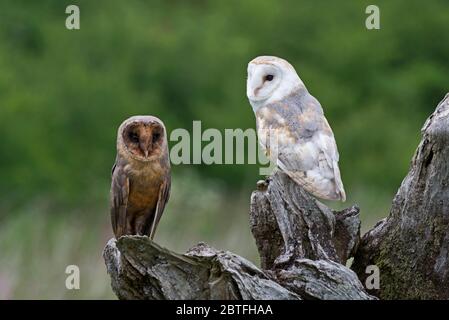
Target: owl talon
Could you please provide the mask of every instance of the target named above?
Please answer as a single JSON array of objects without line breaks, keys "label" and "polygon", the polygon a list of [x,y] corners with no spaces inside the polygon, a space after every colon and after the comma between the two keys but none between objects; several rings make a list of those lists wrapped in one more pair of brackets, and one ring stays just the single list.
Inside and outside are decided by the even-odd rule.
[{"label": "owl talon", "polygon": [[257,183],[257,190],[260,191],[266,191],[268,187],[269,181],[265,180],[259,180]]}]

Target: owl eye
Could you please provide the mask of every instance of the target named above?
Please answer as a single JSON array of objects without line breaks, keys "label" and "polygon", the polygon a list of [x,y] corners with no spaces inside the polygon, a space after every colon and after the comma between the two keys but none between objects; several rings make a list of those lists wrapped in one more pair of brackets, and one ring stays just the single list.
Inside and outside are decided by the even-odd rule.
[{"label": "owl eye", "polygon": [[274,76],[270,74],[265,76],[265,81],[272,81],[274,77]]},{"label": "owl eye", "polygon": [[152,142],[154,143],[159,140],[159,139],[161,135],[160,133],[154,133],[152,137]]},{"label": "owl eye", "polygon": [[139,142],[139,137],[136,133],[132,132],[129,134],[129,138],[132,142],[137,143]]}]

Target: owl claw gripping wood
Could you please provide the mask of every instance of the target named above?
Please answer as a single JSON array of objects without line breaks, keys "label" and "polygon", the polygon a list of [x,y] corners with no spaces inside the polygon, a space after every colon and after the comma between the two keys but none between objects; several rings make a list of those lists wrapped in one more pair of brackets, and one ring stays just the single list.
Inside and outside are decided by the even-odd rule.
[{"label": "owl claw gripping wood", "polygon": [[112,171],[112,178],[110,198],[111,202],[111,220],[114,233],[117,239],[123,235],[146,235],[153,239],[156,229],[169,197],[171,184],[171,178],[166,129],[162,121],[154,116],[134,116],[124,121],[119,127],[117,137],[117,156]]},{"label": "owl claw gripping wood", "polygon": [[247,95],[256,117],[256,122],[259,142],[272,162],[276,163],[278,167],[297,183],[314,196],[324,199],[345,201],[346,197],[338,166],[339,156],[333,133],[325,117],[320,103],[309,93],[293,67],[286,61],[280,58],[269,56],[260,56],[251,61],[248,65]]}]

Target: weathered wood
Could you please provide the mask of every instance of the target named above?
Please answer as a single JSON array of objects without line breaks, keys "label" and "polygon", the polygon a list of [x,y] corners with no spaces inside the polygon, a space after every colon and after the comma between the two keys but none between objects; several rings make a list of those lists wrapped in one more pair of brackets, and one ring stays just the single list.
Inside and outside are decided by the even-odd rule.
[{"label": "weathered wood", "polygon": [[360,238],[360,228],[359,209],[355,206],[339,212],[334,212],[309,194],[300,187],[283,172],[277,171],[266,181],[258,182],[258,190],[253,192],[251,199],[250,224],[259,252],[263,269],[273,269],[277,264],[281,267],[292,263],[297,259],[305,258],[315,260],[330,260],[344,264],[357,246]]},{"label": "weathered wood", "polygon": [[339,212],[333,211],[311,196],[281,171],[277,171],[268,180],[258,182],[258,190],[253,192],[251,199],[250,222],[251,230],[256,241],[263,269],[271,270],[280,284],[298,294],[305,299],[373,299],[365,291],[356,274],[344,265],[357,247],[360,237],[360,230],[359,209],[354,206]]},{"label": "weathered wood", "polygon": [[380,288],[371,292],[383,299],[449,299],[449,93],[445,98],[440,102],[435,111],[427,120],[422,129],[422,138],[411,163],[410,171],[402,183],[394,199],[389,216],[381,221],[370,231],[364,235],[356,255],[353,267],[363,282],[366,277],[365,268],[369,265],[376,265],[380,271]]},{"label": "weathered wood", "polygon": [[[425,123],[422,130],[422,139],[413,158],[410,170],[393,201],[389,216],[381,221],[359,241],[360,224],[357,207],[352,207],[339,212],[334,212],[308,194],[295,184],[283,173],[277,172],[267,181],[261,183],[251,197],[250,224],[261,257],[262,271],[241,257],[228,252],[218,251],[203,244],[198,245],[185,255],[180,255],[161,248],[147,238],[135,236],[121,238],[118,242],[111,240],[105,248],[104,255],[114,291],[120,299],[270,299],[274,298],[291,299],[371,299],[362,286],[366,278],[366,266],[375,265],[380,269],[380,289],[368,292],[384,299],[424,298],[429,299],[449,299],[449,93]],[[357,280],[353,272],[344,266],[346,260],[356,252],[352,268],[358,275],[361,281]]]},{"label": "weathered wood", "polygon": [[[360,240],[360,224],[357,206],[336,213],[309,195],[281,172],[276,172],[266,181],[262,181],[251,197],[250,226],[260,254],[262,271],[243,258],[229,252],[219,251],[200,243],[183,256],[160,247],[146,237],[130,236],[110,240],[104,251],[104,256],[114,292],[121,299],[373,299],[362,286],[366,278],[366,266],[375,265],[380,269],[380,289],[368,292],[384,299],[410,298],[449,299],[449,93],[425,123],[422,132],[422,138],[411,164],[410,170],[393,201],[390,215],[381,221]],[[355,252],[355,258],[352,268],[359,276],[361,283],[355,273],[344,265]]]},{"label": "weathered wood", "polygon": [[113,290],[119,299],[224,299],[228,300],[243,299],[258,299],[262,300],[275,299],[301,299],[298,295],[284,288],[274,281],[270,277],[247,260],[229,252],[218,251],[202,243],[197,245],[183,256],[162,248],[145,236],[123,236],[118,241],[111,239],[105,247],[104,256],[108,272],[111,277]]},{"label": "weathered wood", "polygon": [[338,263],[328,260],[324,260],[296,259],[293,264],[284,269],[278,269],[276,272],[276,279],[282,286],[298,294],[305,299],[336,300],[370,300],[375,298],[367,294],[357,276],[352,270]]},{"label": "weathered wood", "polygon": [[202,243],[197,245],[184,255],[176,254],[157,245],[147,237],[137,236],[126,236],[117,240],[111,239],[105,247],[104,256],[113,290],[119,299],[224,299],[228,300],[245,299],[258,299],[262,300],[279,299],[332,299],[373,299],[364,290],[355,273],[344,266],[332,261],[300,259],[286,269],[280,269],[276,271],[262,271],[245,259],[229,252],[218,251]]},{"label": "weathered wood", "polygon": [[104,256],[114,292],[121,299],[318,299],[374,299],[368,295],[354,272],[340,263],[344,263],[356,246],[359,240],[360,224],[357,207],[353,207],[339,212],[334,212],[310,196],[280,171],[273,175],[270,181],[259,184],[259,190],[252,194],[250,221],[252,231],[259,247],[263,270],[259,269],[247,260],[230,252],[218,251],[202,243],[198,244],[183,256],[162,248],[146,237],[136,236],[126,236],[117,240],[111,238],[104,251]]}]

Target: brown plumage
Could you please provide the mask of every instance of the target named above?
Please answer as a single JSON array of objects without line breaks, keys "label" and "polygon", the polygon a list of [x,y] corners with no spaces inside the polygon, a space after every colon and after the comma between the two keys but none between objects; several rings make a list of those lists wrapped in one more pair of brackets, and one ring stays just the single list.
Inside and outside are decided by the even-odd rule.
[{"label": "brown plumage", "polygon": [[153,239],[156,229],[169,197],[171,184],[171,178],[166,129],[162,121],[154,116],[135,116],[124,121],[119,127],[117,137],[117,156],[112,171],[111,196],[111,218],[114,234],[117,239],[123,235],[146,235]]}]

